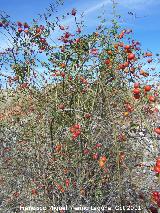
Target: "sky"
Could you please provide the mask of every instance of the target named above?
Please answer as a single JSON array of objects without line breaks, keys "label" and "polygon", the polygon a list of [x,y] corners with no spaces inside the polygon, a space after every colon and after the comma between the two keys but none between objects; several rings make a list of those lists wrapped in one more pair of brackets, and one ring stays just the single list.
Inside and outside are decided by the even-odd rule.
[{"label": "sky", "polygon": [[[131,27],[134,31],[135,36],[137,40],[141,41],[142,45],[145,49],[147,48],[154,52],[159,52],[160,50],[159,40],[160,36],[160,1],[158,0],[116,0],[117,4],[117,12],[124,17],[124,24],[129,27]],[[85,23],[87,26],[86,31],[93,31],[97,23],[97,16],[101,14],[104,9],[106,17],[112,12],[111,7],[111,0],[64,0],[64,5],[58,7],[58,12],[62,14],[72,10],[72,8],[76,8],[79,13],[84,12],[85,14]],[[13,20],[18,21],[29,21],[34,18],[36,18],[38,13],[43,13],[48,5],[55,1],[49,0],[0,0],[0,9],[6,12],[10,15]],[[131,12],[135,15],[128,15],[128,12]]]}]

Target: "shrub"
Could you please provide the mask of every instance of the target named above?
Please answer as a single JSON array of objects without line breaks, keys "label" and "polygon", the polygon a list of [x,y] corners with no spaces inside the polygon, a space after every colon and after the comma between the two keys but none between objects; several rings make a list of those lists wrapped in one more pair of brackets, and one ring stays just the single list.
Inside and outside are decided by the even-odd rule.
[{"label": "shrub", "polygon": [[[122,29],[118,24],[117,16],[113,17],[111,28],[106,28],[104,20],[101,21],[101,25],[97,27],[96,31],[87,35],[82,34],[83,27],[77,21],[77,12],[74,8],[70,13],[75,19],[77,28],[74,35],[57,20],[54,24],[50,19],[50,15],[44,14],[46,23],[42,26],[34,20],[33,25],[26,23],[13,23],[2,15],[2,26],[4,31],[13,37],[14,46],[1,53],[0,60],[4,68],[11,67],[13,74],[2,75],[8,79],[9,87],[4,90],[8,95],[2,99],[4,105],[1,111],[1,174],[0,181],[2,190],[1,195],[1,205],[5,212],[17,212],[25,206],[49,207],[66,205],[70,208],[76,206],[111,206],[114,210],[115,206],[120,206],[123,213],[128,210],[123,208],[133,204],[137,208],[150,211],[154,208],[159,208],[159,194],[157,186],[159,179],[159,144],[158,110],[155,106],[159,103],[159,92],[154,81],[150,72],[142,70],[145,63],[152,63],[152,52],[142,52],[139,42],[132,40],[132,30]],[[55,46],[51,41],[55,26],[61,30],[63,35],[59,38],[59,44]],[[38,70],[40,64],[45,71]],[[11,95],[10,103],[5,103]],[[43,55],[44,59],[38,53]]]}]

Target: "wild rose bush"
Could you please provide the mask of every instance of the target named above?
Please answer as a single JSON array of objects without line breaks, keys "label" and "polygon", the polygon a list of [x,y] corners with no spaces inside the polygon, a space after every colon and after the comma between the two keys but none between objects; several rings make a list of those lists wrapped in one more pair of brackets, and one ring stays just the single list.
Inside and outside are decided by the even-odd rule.
[{"label": "wild rose bush", "polygon": [[[121,206],[124,213],[127,209],[122,208],[130,205],[151,212],[157,212],[160,205],[160,194],[158,186],[160,178],[160,168],[159,141],[160,129],[158,121],[159,117],[158,105],[159,101],[159,92],[157,83],[159,78],[153,65],[159,62],[158,55],[154,58],[152,53],[141,50],[140,42],[133,40],[132,30],[121,28],[118,23],[119,16],[115,15],[110,28],[106,28],[103,16],[100,24],[93,33],[87,35],[83,34],[83,21],[77,22],[77,10],[73,9],[67,16],[71,15],[75,20],[75,31],[62,24],[60,18],[56,17],[54,23],[52,15],[53,7],[50,7],[49,13],[44,14],[45,24],[41,25],[39,20],[34,20],[32,24],[18,22],[18,23],[11,22],[5,12],[1,16],[1,32],[8,36],[13,45],[0,53],[1,77],[8,82],[8,88],[2,91],[1,102],[3,103],[0,116],[1,124],[1,174],[0,178],[1,190],[1,207],[4,212],[20,212],[20,207],[31,206],[66,206],[70,207],[77,206],[111,206],[113,210],[116,205]],[[57,42],[53,41],[53,33],[58,28],[62,33]],[[154,63],[151,67],[144,71],[144,67]]]}]

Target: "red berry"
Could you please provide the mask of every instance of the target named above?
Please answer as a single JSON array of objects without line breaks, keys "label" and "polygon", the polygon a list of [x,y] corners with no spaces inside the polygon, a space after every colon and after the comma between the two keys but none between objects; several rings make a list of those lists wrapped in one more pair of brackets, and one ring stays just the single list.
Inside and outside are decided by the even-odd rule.
[{"label": "red berry", "polygon": [[121,70],[125,69],[125,68],[124,64],[119,64],[119,69],[123,69]]},{"label": "red berry", "polygon": [[134,94],[134,98],[137,99],[141,98],[140,97],[140,94]]},{"label": "red berry", "polygon": [[27,88],[28,87],[28,83],[23,83],[19,86],[22,88]]},{"label": "red berry", "polygon": [[40,28],[36,28],[36,33],[40,33],[41,31],[41,29]]},{"label": "red berry", "polygon": [[74,137],[78,137],[80,135],[81,131],[80,130],[76,130],[73,134]]},{"label": "red berry", "polygon": [[130,50],[130,45],[126,45],[125,47],[124,45],[124,49],[128,50],[129,48]]},{"label": "red berry", "polygon": [[44,38],[40,38],[40,42],[43,43],[47,42],[46,41],[46,39]]},{"label": "red berry", "polygon": [[155,191],[151,194],[155,197],[156,197],[160,194],[156,191]]},{"label": "red berry", "polygon": [[119,36],[120,39],[122,39],[124,35],[123,31]]},{"label": "red berry", "polygon": [[132,112],[133,110],[133,106],[129,104],[128,105],[127,103],[126,108],[129,112]]},{"label": "red berry", "polygon": [[110,60],[108,59],[106,59],[105,62],[106,65],[109,65],[110,64]]},{"label": "red berry", "polygon": [[38,193],[36,189],[32,189],[32,192],[31,190],[32,195],[37,195]]},{"label": "red berry", "polygon": [[157,161],[156,164],[157,167],[160,167],[160,161]]},{"label": "red berry", "polygon": [[46,49],[45,46],[41,46],[40,49],[41,50],[45,50]]},{"label": "red berry", "polygon": [[160,167],[154,166],[154,170],[156,173],[160,173]]},{"label": "red berry", "polygon": [[65,72],[61,72],[61,77],[64,78],[65,76]]},{"label": "red berry", "polygon": [[159,128],[155,128],[154,131],[158,134],[160,135],[160,128],[158,127]]},{"label": "red berry", "polygon": [[66,187],[68,188],[70,184],[70,180],[68,179],[66,179],[65,182]]},{"label": "red berry", "polygon": [[87,113],[86,115],[85,113],[85,118],[89,119],[91,116],[91,114]]},{"label": "red berry", "polygon": [[92,158],[95,160],[99,159],[98,158],[98,153],[96,153],[92,155]]},{"label": "red berry", "polygon": [[64,26],[59,26],[61,30],[65,30]]},{"label": "red berry", "polygon": [[69,80],[71,81],[73,79],[72,76],[69,76]]},{"label": "red berry", "polygon": [[83,94],[87,92],[87,89],[83,88],[85,89],[82,89],[82,92]]},{"label": "red berry", "polygon": [[129,53],[128,56],[128,60],[133,60],[135,57],[136,56],[132,53]]},{"label": "red berry", "polygon": [[80,129],[80,124],[76,124],[75,123],[74,128],[79,129]]},{"label": "red berry", "polygon": [[107,160],[108,159],[104,156],[101,156],[100,159],[102,162],[106,162]]},{"label": "red berry", "polygon": [[129,66],[129,62],[127,60],[123,65],[125,66],[123,67],[128,67]]},{"label": "red berry", "polygon": [[150,63],[152,62],[152,59],[148,59],[147,62]]},{"label": "red berry", "polygon": [[74,138],[72,139],[75,139],[80,135],[76,132],[74,132],[72,137]]},{"label": "red berry", "polygon": [[18,30],[19,34],[20,33],[23,31],[22,28],[19,27]]},{"label": "red berry", "polygon": [[136,89],[140,87],[140,83],[136,82],[135,84],[134,82],[134,88]]},{"label": "red berry", "polygon": [[146,85],[144,88],[144,90],[148,92],[149,91],[151,90],[151,86],[150,85]]},{"label": "red berry", "polygon": [[20,193],[19,192],[15,192],[13,195],[13,196],[18,197],[19,197]]},{"label": "red berry", "polygon": [[87,155],[88,153],[89,155],[89,150],[87,149],[86,149],[82,152]]},{"label": "red berry", "polygon": [[122,133],[118,135],[118,139],[121,143],[122,142],[126,140],[126,135]]},{"label": "red berry", "polygon": [[76,41],[76,43],[79,43],[80,42],[80,38],[77,38]]},{"label": "red berry", "polygon": [[134,94],[140,94],[140,89],[139,88],[135,88],[133,91]]},{"label": "red berry", "polygon": [[75,10],[77,9],[72,9],[71,15],[72,14],[74,16],[75,16],[77,11]]},{"label": "red berry", "polygon": [[155,106],[154,111],[156,113],[160,112],[159,111]]},{"label": "red berry", "polygon": [[158,97],[156,96],[159,96],[157,92],[156,93],[155,91],[154,96]]},{"label": "red berry", "polygon": [[28,29],[25,29],[24,32],[27,33],[29,32]]},{"label": "red berry", "polygon": [[103,145],[101,143],[97,143],[96,146],[96,148],[99,148]]},{"label": "red berry", "polygon": [[23,24],[24,28],[29,28],[29,25],[26,23]]},{"label": "red berry", "polygon": [[155,97],[153,96],[149,96],[149,101],[154,102],[155,101]]},{"label": "red berry", "polygon": [[22,23],[21,22],[17,22],[18,26],[21,27],[22,27]]},{"label": "red berry", "polygon": [[73,133],[77,130],[72,126],[71,128],[70,126],[70,132]]},{"label": "red berry", "polygon": [[118,45],[121,47],[125,46],[124,45],[123,41],[122,43],[121,41]]},{"label": "red berry", "polygon": [[64,104],[60,104],[59,106],[59,110],[60,109],[64,110],[65,106],[64,108]]},{"label": "red berry", "polygon": [[81,78],[81,80],[83,84],[87,84],[88,83],[86,79],[83,78],[83,81]]}]

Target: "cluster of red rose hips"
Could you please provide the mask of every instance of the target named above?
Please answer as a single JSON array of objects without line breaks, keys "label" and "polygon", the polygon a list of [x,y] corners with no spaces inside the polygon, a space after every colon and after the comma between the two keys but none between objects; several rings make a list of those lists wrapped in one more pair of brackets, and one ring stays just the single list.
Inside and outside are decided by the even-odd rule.
[{"label": "cluster of red rose hips", "polygon": [[154,167],[154,171],[159,174],[160,174],[160,157],[158,157],[156,161],[156,165]]},{"label": "cluster of red rose hips", "polygon": [[78,124],[76,124],[70,127],[70,131],[72,134],[72,138],[73,140],[77,139],[77,138],[81,133],[81,126]]},{"label": "cluster of red rose hips", "polygon": [[[29,33],[28,32],[29,25],[26,23],[22,24],[21,22],[17,22],[18,27],[18,31],[20,34],[23,30],[25,33]],[[24,27],[24,31],[23,28],[22,27]]]},{"label": "cluster of red rose hips", "polygon": [[159,208],[160,206],[160,192],[156,191],[155,190],[152,194],[152,197],[154,201],[155,201]]},{"label": "cluster of red rose hips", "polygon": [[40,54],[44,49],[45,51],[48,46],[48,44],[45,38],[39,38],[39,42],[40,46],[39,49],[40,47]]},{"label": "cluster of red rose hips", "polygon": [[[139,99],[140,97],[141,91],[140,87],[140,83],[136,82],[135,84],[134,82],[133,96],[134,94],[135,99]],[[144,88],[144,94],[145,94],[151,90],[151,86],[149,85],[145,85]],[[155,97],[151,95],[148,97],[149,102],[150,101],[151,102],[155,102]]]}]

